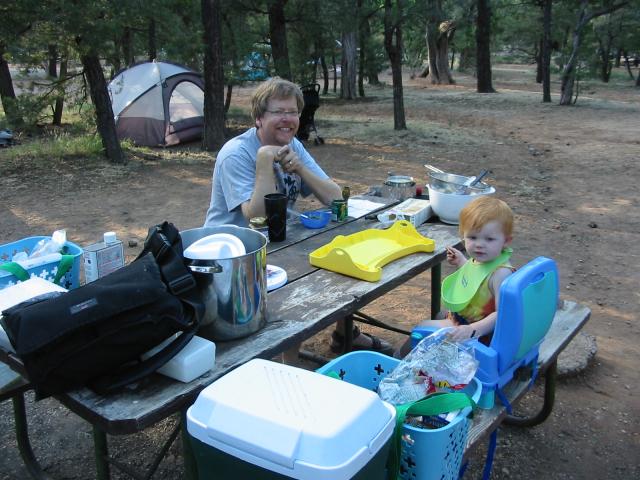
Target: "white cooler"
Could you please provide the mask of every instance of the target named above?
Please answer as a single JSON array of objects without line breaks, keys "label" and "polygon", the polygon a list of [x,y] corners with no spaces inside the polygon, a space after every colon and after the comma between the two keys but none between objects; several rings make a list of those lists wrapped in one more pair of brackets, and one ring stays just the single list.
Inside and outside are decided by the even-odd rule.
[{"label": "white cooler", "polygon": [[256,359],[247,363],[221,378],[202,391],[187,413],[187,426],[196,459],[200,479],[230,479],[237,480],[276,479],[333,480],[352,479],[381,480],[385,478],[385,464],[395,424],[395,408],[382,400],[372,391],[313,372],[269,361]]}]

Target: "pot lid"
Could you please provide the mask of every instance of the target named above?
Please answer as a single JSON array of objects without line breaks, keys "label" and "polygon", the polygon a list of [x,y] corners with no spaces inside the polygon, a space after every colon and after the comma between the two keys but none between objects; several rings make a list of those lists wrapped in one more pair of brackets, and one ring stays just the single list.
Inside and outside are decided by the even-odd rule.
[{"label": "pot lid", "polygon": [[235,235],[224,233],[218,233],[204,237],[193,243],[184,250],[184,257],[193,260],[214,260],[239,257],[247,253],[242,241]]}]

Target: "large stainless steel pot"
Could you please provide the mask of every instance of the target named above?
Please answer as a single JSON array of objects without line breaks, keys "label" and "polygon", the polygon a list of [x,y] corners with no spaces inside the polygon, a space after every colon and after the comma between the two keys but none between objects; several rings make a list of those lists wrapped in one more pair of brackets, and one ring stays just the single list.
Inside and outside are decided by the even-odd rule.
[{"label": "large stainless steel pot", "polygon": [[267,238],[256,230],[229,225],[197,228],[180,232],[185,249],[194,242],[206,236],[218,233],[227,233],[237,236],[245,245],[246,255],[226,259],[208,260],[189,260],[196,279],[197,287],[205,302],[206,311],[198,335],[213,340],[230,340],[247,336],[257,331],[265,325],[267,312],[266,301],[267,297],[266,278],[266,252]]},{"label": "large stainless steel pot", "polygon": [[396,199],[402,201],[406,199],[415,197],[416,191],[416,185],[413,177],[402,175],[392,175],[390,174],[384,183],[381,190],[381,194],[383,197]]}]

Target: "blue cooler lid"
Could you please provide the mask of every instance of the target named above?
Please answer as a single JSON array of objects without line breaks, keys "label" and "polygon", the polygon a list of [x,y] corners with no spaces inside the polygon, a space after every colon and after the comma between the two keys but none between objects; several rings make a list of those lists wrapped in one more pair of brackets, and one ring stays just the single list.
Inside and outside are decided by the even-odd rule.
[{"label": "blue cooler lid", "polygon": [[382,400],[372,391],[310,371],[266,360],[254,359],[222,377],[201,392],[196,401],[187,411],[187,427],[189,434],[204,443],[243,460],[271,471],[297,479],[320,480],[338,480],[351,478],[371,460],[392,435],[395,423],[395,408]]}]

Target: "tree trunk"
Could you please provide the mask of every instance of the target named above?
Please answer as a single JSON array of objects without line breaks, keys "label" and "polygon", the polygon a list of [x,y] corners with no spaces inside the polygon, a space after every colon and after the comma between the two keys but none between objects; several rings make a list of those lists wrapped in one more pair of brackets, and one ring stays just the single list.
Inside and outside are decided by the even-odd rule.
[{"label": "tree trunk", "polygon": [[429,67],[427,77],[432,84],[451,84],[455,83],[452,77],[449,67],[449,56],[448,54],[449,44],[452,39],[455,32],[455,22],[443,20],[442,0],[427,0],[427,18],[426,39],[428,54]]},{"label": "tree trunk", "polygon": [[5,49],[5,45],[0,42],[0,97],[6,117],[10,125],[14,127],[21,127],[24,123],[15,104],[16,98],[15,91],[13,86],[12,79],[8,64],[4,58]]},{"label": "tree trunk", "polygon": [[358,72],[357,83],[358,93],[360,97],[365,97],[364,82],[364,66],[366,61],[365,54],[365,49],[360,47],[359,53]]},{"label": "tree trunk", "polygon": [[101,138],[106,157],[113,163],[125,163],[125,157],[117,137],[113,113],[104,75],[100,62],[99,57],[93,53],[81,55],[81,59],[84,69],[84,73],[89,84],[90,94],[96,113],[96,123],[99,134]]},{"label": "tree trunk", "polygon": [[589,5],[589,0],[581,0],[578,12],[578,18],[573,33],[572,51],[568,60],[564,66],[561,78],[561,90],[560,105],[571,105],[572,101],[574,84],[576,77],[576,68],[578,61],[578,55],[582,40],[583,31],[586,25],[593,19],[605,14],[610,13],[623,7],[629,3],[626,0],[616,4],[607,6],[597,11],[586,13]]},{"label": "tree trunk", "polygon": [[225,114],[227,114],[229,110],[231,102],[233,88],[233,84],[228,84],[227,87],[224,105],[224,110]]},{"label": "tree trunk", "polygon": [[540,39],[534,47],[534,55],[536,63],[536,83],[542,83],[543,75],[542,56],[544,39],[540,37]]},{"label": "tree trunk", "polygon": [[357,56],[357,39],[355,31],[342,32],[342,49],[341,72],[341,87],[340,98],[352,100],[356,98],[357,93],[356,88]]},{"label": "tree trunk", "polygon": [[148,19],[148,57],[149,61],[154,61],[157,57],[156,36],[156,23],[154,18]]},{"label": "tree trunk", "polygon": [[543,96],[543,102],[551,102],[550,83],[551,44],[552,12],[552,0],[543,0],[543,34],[541,58],[542,60],[542,74]]},{"label": "tree trunk", "polygon": [[327,65],[326,60],[324,55],[323,54],[320,58],[322,73],[323,71],[323,95],[327,95],[329,86],[329,74]]},{"label": "tree trunk", "polygon": [[378,70],[379,66],[375,56],[377,52],[374,47],[372,41],[370,18],[365,18],[362,22],[362,27],[364,30],[364,38],[360,44],[361,49],[365,50],[363,70],[364,68],[364,76],[367,80],[369,85],[380,85],[380,81],[378,77]]},{"label": "tree trunk", "polygon": [[[64,106],[65,92],[65,87],[60,87],[58,93],[55,103],[52,124],[58,126],[62,126],[62,115]],[[59,75],[60,80],[65,80],[67,75],[68,61],[68,50],[66,46],[62,50],[61,57]]]},{"label": "tree trunk", "polygon": [[365,46],[368,41],[367,35],[369,32],[365,28],[365,23],[368,27],[367,19],[361,20],[362,0],[357,0],[357,12],[356,19],[358,27],[358,42],[360,46],[359,53],[358,72],[357,81],[358,93],[360,97],[365,97],[364,82],[366,59],[366,51]]},{"label": "tree trunk", "polygon": [[631,63],[626,50],[622,51],[622,53],[624,57],[625,63],[626,68],[631,80],[634,80],[634,76],[631,70]]},{"label": "tree trunk", "polygon": [[561,92],[560,105],[570,105],[572,101],[573,91],[576,75],[576,68],[578,60],[578,53],[582,39],[582,31],[587,22],[586,20],[586,11],[588,4],[588,0],[582,0],[578,15],[578,21],[574,30],[573,34],[572,51],[563,69],[561,80]]},{"label": "tree trunk", "polygon": [[390,61],[392,72],[394,109],[394,130],[406,130],[406,124],[403,97],[402,68],[402,32],[401,25],[403,13],[403,4],[402,0],[396,0],[395,5],[392,5],[393,0],[385,0],[384,27],[384,39],[385,49],[388,55]]},{"label": "tree trunk", "polygon": [[121,40],[122,46],[122,52],[125,64],[127,67],[131,67],[134,63],[133,44],[133,30],[128,26],[124,28],[123,35]]},{"label": "tree trunk", "polygon": [[288,53],[288,47],[286,33],[286,22],[284,12],[284,7],[288,0],[270,0],[268,10],[269,28],[271,43],[271,51],[273,56],[276,73],[279,76],[288,80],[292,80],[291,72]]},{"label": "tree trunk", "polygon": [[610,60],[612,46],[613,36],[609,29],[605,34],[603,39],[596,31],[596,36],[598,44],[598,53],[601,61],[600,70],[601,80],[605,83],[609,83],[612,67],[611,58]]},{"label": "tree trunk", "polygon": [[332,58],[331,56],[332,61],[333,73],[334,71],[333,80],[333,92],[336,93],[337,89],[337,66],[336,61],[335,54],[332,53]]},{"label": "tree trunk", "polygon": [[490,52],[491,30],[491,13],[490,0],[477,0],[477,13],[476,34],[477,56],[477,89],[478,93],[496,93],[492,86],[491,57]]},{"label": "tree trunk", "polygon": [[221,0],[202,0],[202,19],[204,31],[204,124],[203,149],[210,151],[219,149],[224,142],[224,127],[225,123],[224,108],[224,77],[222,61],[221,13]]},{"label": "tree trunk", "polygon": [[52,78],[57,78],[57,46],[54,44],[48,44],[48,75]]}]

